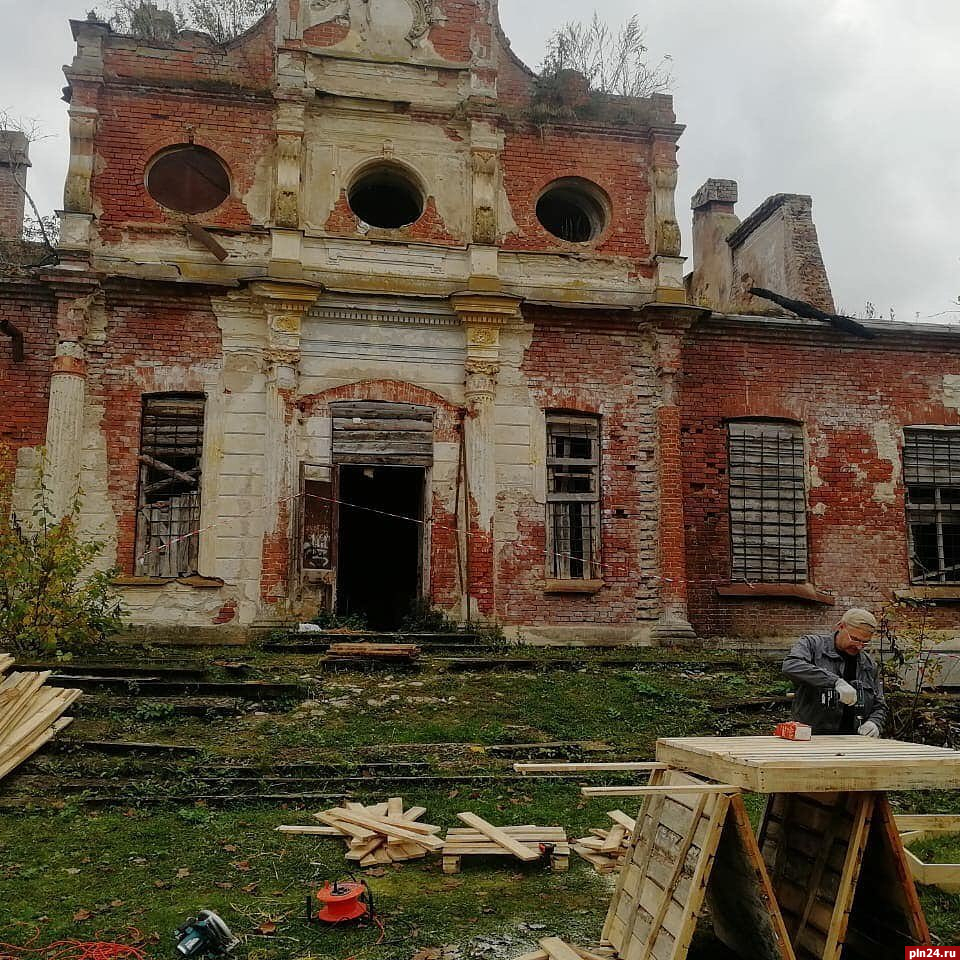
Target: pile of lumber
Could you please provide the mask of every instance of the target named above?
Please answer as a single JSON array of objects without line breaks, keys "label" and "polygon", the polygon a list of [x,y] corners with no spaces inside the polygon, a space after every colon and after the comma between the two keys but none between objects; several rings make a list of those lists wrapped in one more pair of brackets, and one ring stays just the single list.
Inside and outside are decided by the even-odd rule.
[{"label": "pile of lumber", "polygon": [[386,801],[368,806],[351,802],[313,815],[324,826],[307,826],[283,825],[277,828],[280,832],[304,835],[342,837],[348,842],[347,860],[359,863],[361,867],[390,864],[424,857],[428,852],[439,850],[444,844],[434,835],[440,832],[441,827],[418,822],[426,808],[412,807],[404,810],[402,797],[393,797]]},{"label": "pile of lumber", "polygon": [[461,858],[466,855],[511,855],[525,862],[536,861],[549,852],[552,870],[565,871],[569,863],[569,847],[564,827],[559,826],[545,827],[529,825],[498,827],[469,812],[457,813],[458,818],[467,824],[468,828],[450,828],[442,846],[442,868],[444,873],[450,874],[459,873],[461,866]]},{"label": "pile of lumber", "polygon": [[[80,690],[44,686],[52,672],[12,672],[0,682],[0,780],[28,759],[57,733],[70,723],[72,719],[62,715],[80,695]],[[13,664],[12,658],[0,654],[0,674]]]},{"label": "pile of lumber", "polygon": [[568,944],[557,937],[539,939],[538,944],[540,949],[534,952],[525,954],[514,960],[608,960],[608,958],[615,958],[616,954],[608,948],[597,948],[592,951],[576,945]]},{"label": "pile of lumber", "polygon": [[598,873],[614,872],[618,870],[628,850],[635,827],[635,821],[620,810],[612,810],[606,814],[613,822],[611,829],[593,828],[590,835],[573,841],[573,848],[576,853],[592,864]]},{"label": "pile of lumber", "polygon": [[420,648],[414,644],[402,643],[338,642],[329,645],[327,651],[327,659],[396,659],[413,660],[419,656]]}]

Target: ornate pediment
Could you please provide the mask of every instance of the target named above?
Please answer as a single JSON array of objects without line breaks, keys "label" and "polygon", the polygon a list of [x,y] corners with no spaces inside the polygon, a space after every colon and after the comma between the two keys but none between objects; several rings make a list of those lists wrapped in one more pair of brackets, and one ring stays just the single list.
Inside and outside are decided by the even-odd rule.
[{"label": "ornate pediment", "polygon": [[310,0],[307,29],[336,20],[349,24],[351,30],[358,32],[366,42],[374,47],[389,48],[397,41],[403,41],[415,48],[419,46],[429,31],[430,27],[442,19],[438,6],[431,0]]}]

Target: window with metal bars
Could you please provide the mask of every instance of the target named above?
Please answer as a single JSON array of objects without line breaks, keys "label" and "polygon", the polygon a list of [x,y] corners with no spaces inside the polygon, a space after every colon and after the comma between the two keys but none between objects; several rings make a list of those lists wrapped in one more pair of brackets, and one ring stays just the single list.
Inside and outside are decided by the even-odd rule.
[{"label": "window with metal bars", "polygon": [[960,583],[960,429],[907,429],[904,433],[904,450],[903,454],[911,580],[915,583]]},{"label": "window with metal bars", "polygon": [[731,578],[736,581],[767,583],[798,583],[807,581],[807,532],[803,437],[800,425],[787,422],[731,421],[728,425],[729,498],[731,545]]},{"label": "window with metal bars", "polygon": [[547,576],[552,579],[573,580],[600,580],[600,422],[598,416],[550,413],[547,417]]},{"label": "window with metal bars", "polygon": [[141,424],[135,572],[142,576],[165,577],[187,576],[197,572],[199,545],[201,463],[205,400],[202,395],[186,394],[144,395]]}]

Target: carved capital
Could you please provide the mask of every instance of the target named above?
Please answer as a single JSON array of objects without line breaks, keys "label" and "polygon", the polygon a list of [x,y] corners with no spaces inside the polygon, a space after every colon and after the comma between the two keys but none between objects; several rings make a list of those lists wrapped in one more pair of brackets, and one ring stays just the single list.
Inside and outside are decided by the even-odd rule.
[{"label": "carved capital", "polygon": [[471,404],[484,400],[491,400],[495,397],[497,377],[500,369],[499,363],[487,360],[467,359],[464,366],[465,376],[464,390],[467,401]]},{"label": "carved capital", "polygon": [[270,362],[288,362],[284,357],[292,358],[289,362],[295,367],[299,361],[301,324],[303,316],[316,301],[322,291],[322,287],[303,284],[271,282],[258,282],[250,285],[253,305],[265,316],[268,339],[268,346],[265,354],[276,350],[278,359]]}]

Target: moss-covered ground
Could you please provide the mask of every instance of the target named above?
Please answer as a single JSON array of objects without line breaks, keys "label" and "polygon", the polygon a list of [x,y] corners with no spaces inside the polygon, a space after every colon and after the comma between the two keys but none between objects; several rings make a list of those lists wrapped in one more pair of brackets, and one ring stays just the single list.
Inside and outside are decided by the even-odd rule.
[{"label": "moss-covered ground", "polygon": [[[523,672],[452,672],[427,663],[418,669],[319,672],[315,655],[268,655],[247,650],[203,652],[214,676],[219,662],[245,661],[244,679],[292,680],[303,684],[303,697],[277,703],[213,704],[199,716],[186,713],[184,700],[85,695],[56,750],[45,750],[0,788],[0,940],[38,945],[66,937],[142,943],[149,957],[169,956],[172,930],[200,909],[214,909],[243,939],[239,955],[259,960],[311,957],[326,960],[430,960],[434,958],[510,958],[534,947],[537,938],[551,934],[587,943],[598,937],[613,882],[573,856],[568,874],[501,858],[467,860],[460,876],[443,876],[437,857],[366,872],[385,930],[371,927],[333,930],[304,922],[305,899],[316,882],[348,873],[342,841],[278,834],[277,824],[310,822],[310,813],[334,802],[302,801],[302,794],[346,794],[365,803],[397,795],[428,809],[424,819],[445,827],[457,825],[456,812],[469,809],[497,823],[562,824],[573,838],[607,822],[604,812],[617,804],[580,797],[581,780],[517,780],[499,744],[571,742],[568,746],[519,750],[519,757],[543,754],[576,759],[650,758],[658,735],[766,733],[787,709],[773,700],[787,690],[776,665],[763,660],[637,651],[634,663],[623,663],[625,652],[534,653],[544,664]],[[960,897],[922,891],[931,924],[941,943],[960,942]],[[195,756],[107,755],[78,744],[106,740],[157,742],[200,748]],[[952,794],[899,796],[901,809],[960,810]],[[565,655],[578,662],[567,669],[554,669]],[[758,816],[761,798],[750,798],[751,813]],[[312,773],[304,764],[327,765]]]}]

